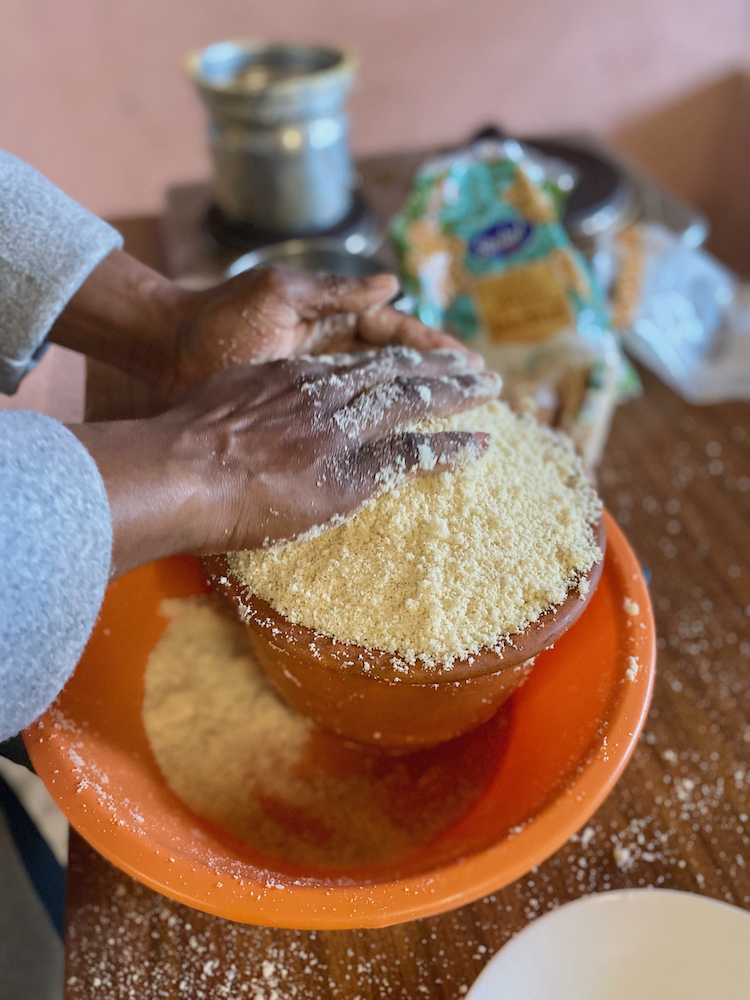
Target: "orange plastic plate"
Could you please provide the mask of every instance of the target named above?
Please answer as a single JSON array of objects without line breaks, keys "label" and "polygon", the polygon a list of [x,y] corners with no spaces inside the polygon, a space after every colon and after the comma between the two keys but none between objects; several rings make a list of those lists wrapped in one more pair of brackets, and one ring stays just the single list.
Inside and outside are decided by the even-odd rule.
[{"label": "orange plastic plate", "polygon": [[[207,590],[198,562],[183,556],[148,565],[110,585],[98,623],[75,673],[51,709],[24,734],[34,766],[71,823],[88,842],[115,865],[165,896],[232,920],[281,927],[321,929],[383,926],[449,910],[510,884],[557,850],[588,820],[622,774],[643,725],[654,681],[655,633],[647,589],[634,554],[613,520],[607,515],[608,548],[602,580],[584,616],[553,648],[540,656],[530,679],[497,718],[471,737],[484,774],[481,794],[460,818],[437,837],[392,864],[356,869],[306,870],[282,858],[261,854],[194,815],[166,786],[150,750],[141,718],[144,666],[167,621],[157,612],[164,597],[184,597]],[[467,738],[436,750],[435,765],[449,770],[466,766]]]}]

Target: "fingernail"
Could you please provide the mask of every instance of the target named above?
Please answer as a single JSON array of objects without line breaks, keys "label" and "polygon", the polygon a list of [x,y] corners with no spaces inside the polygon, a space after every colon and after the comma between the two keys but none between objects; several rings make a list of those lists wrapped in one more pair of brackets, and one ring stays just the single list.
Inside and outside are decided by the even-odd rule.
[{"label": "fingernail", "polygon": [[453,466],[461,466],[464,462],[482,457],[486,451],[489,445],[490,435],[483,432],[474,432],[462,442],[456,451],[450,456],[441,456],[441,460]]},{"label": "fingernail", "polygon": [[385,291],[395,290],[398,286],[398,280],[395,275],[388,273],[382,273],[370,276],[367,280],[368,286],[373,290],[383,289]]},{"label": "fingernail", "polygon": [[486,450],[489,445],[490,435],[484,432],[475,432],[471,438],[470,447],[474,452],[476,456],[481,456]]}]

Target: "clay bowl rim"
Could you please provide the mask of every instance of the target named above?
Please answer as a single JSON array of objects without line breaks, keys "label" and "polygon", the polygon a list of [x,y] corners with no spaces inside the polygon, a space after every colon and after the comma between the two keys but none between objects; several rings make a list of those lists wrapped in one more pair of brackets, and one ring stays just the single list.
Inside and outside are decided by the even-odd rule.
[{"label": "clay bowl rim", "polygon": [[[582,598],[574,587],[561,603],[551,608],[523,630],[521,641],[509,642],[499,650],[484,648],[472,657],[456,661],[450,668],[430,666],[419,660],[405,668],[394,667],[394,660],[401,663],[396,654],[344,642],[300,624],[294,624],[234,577],[229,568],[226,554],[203,556],[202,563],[211,587],[229,600],[247,625],[251,620],[264,629],[278,629],[299,649],[308,649],[314,644],[323,654],[315,663],[321,669],[344,672],[374,682],[403,683],[412,685],[452,683],[512,669],[534,658],[553,645],[581,616],[592,598],[601,577],[605,559],[607,536],[603,513],[593,527],[603,556],[582,578],[589,582],[589,590]],[[371,669],[363,669],[366,662]]]}]

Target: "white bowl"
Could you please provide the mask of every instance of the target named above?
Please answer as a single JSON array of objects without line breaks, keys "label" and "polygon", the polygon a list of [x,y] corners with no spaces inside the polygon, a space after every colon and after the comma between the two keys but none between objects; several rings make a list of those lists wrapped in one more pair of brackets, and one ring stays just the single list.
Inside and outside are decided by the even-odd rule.
[{"label": "white bowl", "polygon": [[526,927],[490,961],[471,989],[466,1000],[715,1000],[748,1000],[750,996],[750,912],[703,896],[672,890],[636,889],[590,895],[558,908]]}]

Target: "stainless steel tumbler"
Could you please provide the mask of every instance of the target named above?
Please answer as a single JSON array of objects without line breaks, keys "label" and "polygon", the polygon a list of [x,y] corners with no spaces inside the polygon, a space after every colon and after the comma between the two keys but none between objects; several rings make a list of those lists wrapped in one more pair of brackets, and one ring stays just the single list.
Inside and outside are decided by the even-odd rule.
[{"label": "stainless steel tumbler", "polygon": [[209,136],[215,171],[215,196],[219,209],[230,222],[247,224],[283,235],[314,233],[334,227],[344,219],[352,205],[353,172],[348,143],[348,121],[343,106],[354,77],[354,61],[350,54],[322,47],[253,41],[218,42],[189,57],[188,70],[209,110]]}]

